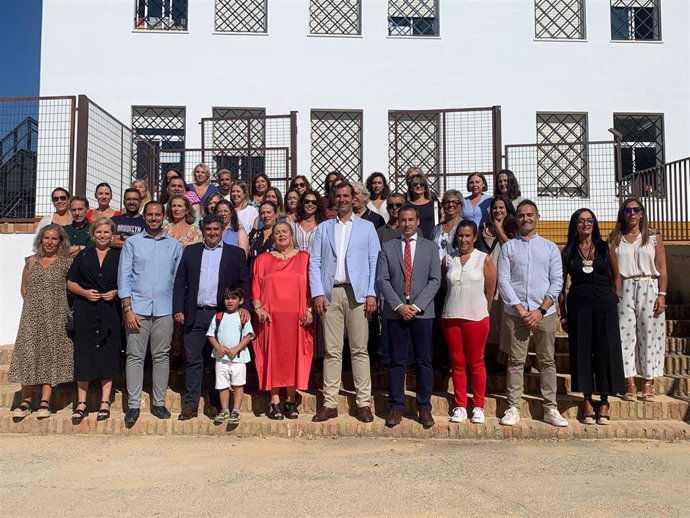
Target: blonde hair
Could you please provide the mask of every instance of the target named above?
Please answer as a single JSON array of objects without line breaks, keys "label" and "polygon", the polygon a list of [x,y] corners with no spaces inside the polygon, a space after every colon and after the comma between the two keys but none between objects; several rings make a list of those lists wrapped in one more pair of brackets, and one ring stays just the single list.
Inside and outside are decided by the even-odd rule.
[{"label": "blonde hair", "polygon": [[194,172],[198,169],[196,168],[201,168],[206,176],[206,184],[209,184],[211,179],[211,175],[210,170],[207,164],[203,163],[199,163],[194,167],[193,172]]},{"label": "blonde hair", "polygon": [[642,245],[644,246],[649,242],[650,236],[655,235],[656,231],[650,228],[649,225],[645,208],[641,201],[637,198],[632,197],[626,199],[621,205],[619,209],[616,224],[609,237],[609,241],[615,249],[619,245],[623,235],[628,231],[624,215],[626,206],[632,203],[637,203],[641,210],[641,218],[639,224],[639,228],[642,239]]},{"label": "blonde hair", "polygon": [[94,238],[95,230],[100,226],[105,225],[109,225],[112,234],[114,234],[116,230],[116,226],[114,222],[109,218],[105,217],[102,217],[95,220],[90,224],[89,234],[93,240]]},{"label": "blonde hair", "polygon": [[69,252],[70,243],[69,238],[62,226],[57,224],[52,223],[40,229],[34,240],[33,246],[33,250],[37,258],[41,258],[45,256],[42,245],[42,240],[46,232],[51,230],[57,232],[60,239],[60,244],[58,248],[57,255],[60,257],[69,257],[70,253]]},{"label": "blonde hair", "polygon": [[139,184],[143,185],[145,188],[145,195],[142,196],[141,203],[141,207],[144,207],[146,203],[152,199],[151,196],[148,186],[143,180],[139,179],[132,181],[131,186],[132,188],[136,188],[136,185]]}]

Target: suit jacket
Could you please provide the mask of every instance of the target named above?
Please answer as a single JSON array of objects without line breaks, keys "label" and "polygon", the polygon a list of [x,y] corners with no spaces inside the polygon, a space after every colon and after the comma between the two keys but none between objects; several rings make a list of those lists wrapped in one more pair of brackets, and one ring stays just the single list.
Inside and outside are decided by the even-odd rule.
[{"label": "suit jacket", "polygon": [[[354,293],[357,303],[364,303],[367,296],[376,297],[375,287],[377,258],[380,250],[379,240],[375,229],[372,223],[357,216],[353,215],[353,226],[346,255],[346,268]],[[311,293],[311,297],[324,296],[330,304],[337,262],[335,238],[335,231],[336,219],[331,219],[320,224],[316,229],[312,244],[312,252],[309,265],[309,276]]]},{"label": "suit jacket", "polygon": [[[440,287],[441,281],[441,270],[437,244],[432,241],[418,236],[413,263],[410,299],[410,304],[414,304],[424,312],[415,318],[435,318],[434,298]],[[405,273],[402,238],[395,238],[383,243],[381,252],[378,260],[377,283],[380,291],[385,301],[383,318],[394,319],[402,318],[394,309],[405,302]]]},{"label": "suit jacket", "polygon": [[[205,246],[203,242],[189,245],[185,248],[176,274],[173,291],[173,314],[183,312],[185,317],[185,327],[192,325],[196,316],[202,256]],[[217,303],[218,311],[224,311],[224,304],[223,293],[227,287],[241,287],[245,294],[243,307],[249,310],[251,306],[249,286],[249,270],[247,261],[244,251],[239,247],[223,244],[223,248],[218,275]]]}]

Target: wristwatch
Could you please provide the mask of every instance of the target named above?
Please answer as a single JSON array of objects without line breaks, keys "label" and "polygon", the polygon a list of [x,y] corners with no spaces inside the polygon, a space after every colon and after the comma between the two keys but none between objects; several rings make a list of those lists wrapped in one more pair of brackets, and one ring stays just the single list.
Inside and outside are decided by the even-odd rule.
[{"label": "wristwatch", "polygon": [[542,316],[542,317],[546,315],[547,311],[547,310],[540,306],[536,309],[538,309]]}]

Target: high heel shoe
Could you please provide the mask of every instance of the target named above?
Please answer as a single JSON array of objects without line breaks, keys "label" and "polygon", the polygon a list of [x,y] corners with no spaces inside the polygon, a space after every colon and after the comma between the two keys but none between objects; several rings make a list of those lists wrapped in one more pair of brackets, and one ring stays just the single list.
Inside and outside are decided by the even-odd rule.
[{"label": "high heel shoe", "polygon": [[[596,424],[596,414],[593,400],[589,397],[585,397],[585,402],[583,406],[583,418],[582,423],[586,425],[591,425]],[[587,413],[587,404],[588,402],[592,413]]]},{"label": "high heel shoe", "polygon": [[[74,425],[78,425],[82,422],[84,418],[88,416],[88,412],[86,411],[87,403],[86,401],[78,401],[77,406],[74,411],[71,418]],[[77,408],[82,405],[85,407],[83,409]]]},{"label": "high heel shoe", "polygon": [[641,397],[642,401],[653,401],[655,397],[654,386],[654,380],[646,380],[644,384],[643,393]]},{"label": "high heel shoe", "polygon": [[97,421],[102,421],[106,420],[110,418],[110,410],[111,402],[108,400],[102,400],[101,403],[101,408],[104,404],[108,404],[108,408],[106,409],[100,408],[97,414]]}]

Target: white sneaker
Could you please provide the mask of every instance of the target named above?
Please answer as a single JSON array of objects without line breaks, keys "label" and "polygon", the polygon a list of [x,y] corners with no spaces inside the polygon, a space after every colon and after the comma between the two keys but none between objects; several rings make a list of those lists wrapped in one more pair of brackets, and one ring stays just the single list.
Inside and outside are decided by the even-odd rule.
[{"label": "white sneaker", "polygon": [[557,409],[553,408],[546,411],[544,417],[544,421],[547,423],[557,427],[568,427],[568,421],[564,418],[560,414]]},{"label": "white sneaker", "polygon": [[455,423],[460,423],[465,421],[468,417],[466,409],[462,407],[457,407],[453,409],[453,414],[448,421]]},{"label": "white sneaker", "polygon": [[507,426],[513,426],[518,423],[520,419],[520,415],[518,407],[510,406],[506,411],[501,419],[500,418],[499,424]]},{"label": "white sneaker", "polygon": [[483,409],[477,407],[473,409],[472,415],[471,422],[475,424],[484,424],[485,422],[485,414]]}]

